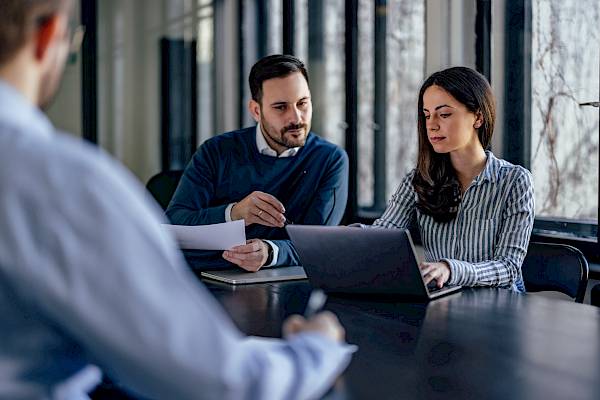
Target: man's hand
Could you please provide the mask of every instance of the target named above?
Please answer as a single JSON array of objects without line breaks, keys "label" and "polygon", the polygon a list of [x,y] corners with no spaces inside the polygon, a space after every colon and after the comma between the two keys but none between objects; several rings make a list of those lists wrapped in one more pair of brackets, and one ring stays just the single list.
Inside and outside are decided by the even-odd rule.
[{"label": "man's hand", "polygon": [[223,254],[223,258],[230,262],[235,264],[244,269],[251,272],[256,272],[264,265],[268,257],[268,244],[260,239],[249,239],[245,245],[236,246],[231,249],[224,252]]},{"label": "man's hand", "polygon": [[231,210],[231,216],[232,220],[244,219],[247,226],[254,223],[272,227],[283,227],[285,220],[284,214],[285,210],[283,204],[272,195],[258,191],[255,191],[234,205]]},{"label": "man's hand", "polygon": [[336,316],[332,313],[328,311],[324,311],[317,314],[308,320],[299,315],[292,315],[285,321],[282,328],[284,337],[289,337],[301,332],[317,332],[337,342],[343,342],[345,339],[345,331]]},{"label": "man's hand", "polygon": [[435,279],[437,287],[441,288],[445,283],[449,280],[451,271],[449,265],[445,262],[422,262],[419,266],[424,279],[426,285]]}]

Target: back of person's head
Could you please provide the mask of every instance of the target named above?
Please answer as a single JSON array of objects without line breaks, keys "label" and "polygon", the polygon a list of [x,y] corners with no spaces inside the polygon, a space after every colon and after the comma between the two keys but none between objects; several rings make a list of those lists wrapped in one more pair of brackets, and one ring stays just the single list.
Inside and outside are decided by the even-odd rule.
[{"label": "back of person's head", "polygon": [[44,19],[55,14],[68,11],[73,0],[0,0],[0,65],[4,64],[8,61],[24,46],[30,35],[34,33],[37,26],[44,21]]},{"label": "back of person's head", "polygon": [[274,54],[263,58],[254,64],[250,72],[249,79],[249,83],[252,99],[260,104],[261,102],[263,93],[262,88],[264,81],[275,78],[282,78],[298,72],[302,73],[307,82],[309,81],[307,71],[303,62],[297,58],[291,55]]},{"label": "back of person's head", "polygon": [[413,185],[418,196],[418,207],[422,212],[431,216],[437,221],[442,222],[452,220],[456,215],[460,201],[460,184],[450,161],[449,154],[440,154],[435,152],[429,140],[426,125],[426,120],[423,111],[423,97],[426,90],[433,85],[440,87],[465,106],[468,111],[481,115],[483,122],[477,130],[477,134],[482,147],[487,150],[490,146],[495,122],[495,100],[491,87],[485,77],[473,69],[465,67],[454,67],[435,72],[425,80],[419,92],[417,112],[418,118],[419,150],[418,155],[417,168],[413,181]]}]

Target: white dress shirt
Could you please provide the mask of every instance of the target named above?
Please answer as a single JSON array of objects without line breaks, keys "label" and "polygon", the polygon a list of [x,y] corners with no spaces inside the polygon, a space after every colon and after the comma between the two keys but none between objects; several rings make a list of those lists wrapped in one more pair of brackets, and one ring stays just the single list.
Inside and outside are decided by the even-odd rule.
[{"label": "white dress shirt", "polygon": [[0,398],[14,399],[33,398],[82,399],[99,378],[97,364],[133,391],[152,398],[192,399],[205,398],[232,399],[253,398],[270,399],[313,398],[322,395],[334,378],[348,363],[352,349],[315,333],[300,333],[288,341],[264,338],[248,338],[239,332],[210,293],[188,270],[172,238],[160,228],[162,212],[135,178],[100,150],[56,132],[44,115],[8,84],[0,83]]},{"label": "white dress shirt", "polygon": [[[282,158],[295,156],[300,147],[289,148],[280,154],[278,155],[276,151],[268,144],[261,129],[260,124],[257,124],[256,131],[256,143],[259,153],[265,155]],[[273,257],[271,263],[263,267],[270,267],[277,264],[279,249],[271,240],[264,240],[271,248],[273,252]],[[230,203],[225,210],[225,218],[226,222],[232,222],[231,214],[231,210],[236,203]]]}]

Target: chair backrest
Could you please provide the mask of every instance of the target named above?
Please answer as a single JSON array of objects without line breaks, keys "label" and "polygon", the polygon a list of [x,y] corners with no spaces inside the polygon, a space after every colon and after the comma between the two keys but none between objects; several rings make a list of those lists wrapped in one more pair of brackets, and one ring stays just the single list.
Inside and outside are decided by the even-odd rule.
[{"label": "chair backrest", "polygon": [[590,304],[595,306],[600,307],[600,283],[594,285],[591,290],[590,293]]},{"label": "chair backrest", "polygon": [[557,291],[566,294],[577,302],[583,303],[587,285],[589,269],[587,260],[581,252],[575,247],[563,244],[531,242],[528,248],[528,252],[522,266],[523,277],[526,290],[530,292],[547,291]]},{"label": "chair backrest", "polygon": [[165,211],[176,189],[183,172],[182,170],[174,170],[172,171],[164,171],[157,174],[150,178],[146,185],[147,189],[161,206]]}]

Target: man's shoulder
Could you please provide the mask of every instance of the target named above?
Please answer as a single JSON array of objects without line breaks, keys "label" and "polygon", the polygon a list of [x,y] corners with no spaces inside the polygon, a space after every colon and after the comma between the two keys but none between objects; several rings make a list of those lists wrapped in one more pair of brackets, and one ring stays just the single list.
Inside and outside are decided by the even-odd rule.
[{"label": "man's shoulder", "polygon": [[336,158],[347,158],[346,151],[339,146],[325,139],[314,132],[311,131],[309,137],[305,146],[309,151],[314,152],[318,152],[326,154],[331,155]]},{"label": "man's shoulder", "polygon": [[[31,138],[26,138],[22,141],[12,141],[7,148],[2,149],[7,157],[2,157],[4,162],[10,163],[12,167],[19,170],[19,174],[0,174],[3,182],[13,188],[22,188],[22,195],[33,194],[37,196],[42,193],[49,195],[63,196],[66,186],[70,193],[83,193],[94,192],[100,195],[104,189],[109,188],[132,186],[140,186],[131,173],[102,150],[97,147],[63,133],[58,132],[47,138],[35,141],[35,145],[31,146],[29,142]],[[36,190],[27,190],[28,186]]]},{"label": "man's shoulder", "polygon": [[219,134],[208,139],[201,146],[210,147],[227,147],[233,145],[238,145],[244,143],[250,143],[255,139],[256,127],[249,127],[241,129],[227,132]]}]

